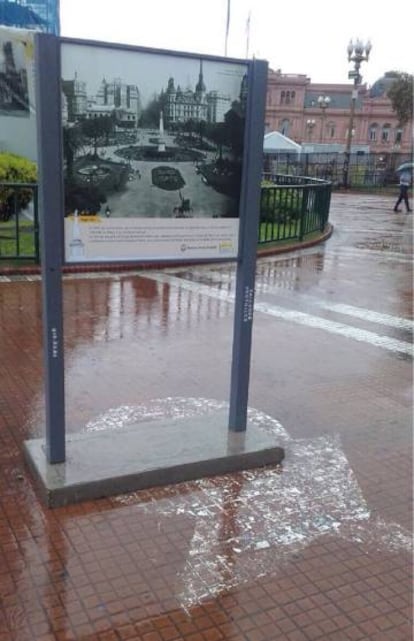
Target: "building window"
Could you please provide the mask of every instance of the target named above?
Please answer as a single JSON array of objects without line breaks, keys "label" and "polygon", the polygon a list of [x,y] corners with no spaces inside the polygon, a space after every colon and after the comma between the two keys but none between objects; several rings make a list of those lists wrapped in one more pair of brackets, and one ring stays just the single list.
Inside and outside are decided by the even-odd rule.
[{"label": "building window", "polygon": [[395,144],[401,144],[402,140],[402,129],[397,129],[395,133]]},{"label": "building window", "polygon": [[327,127],[328,135],[330,138],[334,138],[335,136],[335,126],[334,122],[329,122]]},{"label": "building window", "polygon": [[375,123],[369,127],[369,141],[374,142],[377,140],[377,133],[378,125]]},{"label": "building window", "polygon": [[382,130],[382,135],[381,139],[383,143],[385,143],[389,142],[390,138],[390,124],[386,123],[388,124],[384,124]]},{"label": "building window", "polygon": [[282,121],[281,126],[280,132],[285,136],[288,136],[289,132],[289,120],[286,119]]},{"label": "building window", "polygon": [[285,93],[283,90],[281,93],[281,97],[280,104],[284,104],[285,102]]}]

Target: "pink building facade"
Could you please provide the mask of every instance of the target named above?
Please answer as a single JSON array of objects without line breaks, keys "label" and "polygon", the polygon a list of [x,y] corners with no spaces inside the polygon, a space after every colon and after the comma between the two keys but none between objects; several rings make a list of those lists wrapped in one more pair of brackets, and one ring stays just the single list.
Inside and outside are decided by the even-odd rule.
[{"label": "pink building facade", "polygon": [[[312,83],[307,75],[284,74],[279,70],[269,70],[265,122],[266,132],[278,131],[301,145],[305,151],[344,151],[350,122],[350,109],[353,84],[328,84]],[[353,124],[351,153],[361,151],[368,153],[399,153],[412,154],[413,146],[413,122],[407,123],[404,127],[400,127],[390,101],[386,94],[393,81],[391,73],[386,75],[371,86],[359,85]],[[321,96],[330,98],[326,107],[322,108],[318,100]]]}]

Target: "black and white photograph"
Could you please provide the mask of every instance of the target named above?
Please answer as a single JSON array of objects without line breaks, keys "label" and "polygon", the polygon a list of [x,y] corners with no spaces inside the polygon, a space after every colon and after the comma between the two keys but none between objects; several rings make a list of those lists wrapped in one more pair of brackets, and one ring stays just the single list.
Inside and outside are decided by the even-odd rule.
[{"label": "black and white photograph", "polygon": [[62,42],[62,113],[65,192],[65,215],[98,215],[105,218],[238,218],[247,89],[247,64],[163,53]]},{"label": "black and white photograph", "polygon": [[13,29],[0,29],[0,117],[12,116],[17,117],[21,116],[28,117],[30,113],[29,80],[28,67],[33,63],[33,39],[29,35],[27,38],[25,32],[21,32]]}]

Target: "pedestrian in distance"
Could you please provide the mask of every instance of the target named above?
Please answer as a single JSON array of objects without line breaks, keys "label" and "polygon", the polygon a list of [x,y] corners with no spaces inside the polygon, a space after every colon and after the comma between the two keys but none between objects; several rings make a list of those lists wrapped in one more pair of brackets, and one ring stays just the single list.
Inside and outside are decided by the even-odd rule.
[{"label": "pedestrian in distance", "polygon": [[412,212],[409,202],[409,190],[411,183],[411,171],[407,169],[400,172],[399,189],[400,189],[398,198],[395,204],[393,211],[397,212],[401,211],[397,208],[403,200],[406,207],[406,213]]}]

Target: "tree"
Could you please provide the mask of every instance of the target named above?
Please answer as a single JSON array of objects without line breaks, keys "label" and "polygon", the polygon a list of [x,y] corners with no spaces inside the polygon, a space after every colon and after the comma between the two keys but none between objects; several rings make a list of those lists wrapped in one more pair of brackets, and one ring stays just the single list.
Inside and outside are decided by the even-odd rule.
[{"label": "tree", "polygon": [[391,101],[393,110],[396,114],[398,118],[400,126],[403,126],[413,119],[413,75],[405,72],[393,72],[396,78],[392,85],[387,93],[387,95]]},{"label": "tree", "polygon": [[203,146],[203,136],[205,135],[207,122],[204,120],[200,120],[198,124],[198,132],[199,134],[200,148],[204,147]]},{"label": "tree", "polygon": [[139,125],[144,128],[157,128],[159,125],[161,105],[160,99],[155,95],[154,96],[148,105],[147,108],[142,111],[140,118]]},{"label": "tree", "polygon": [[65,215],[68,215],[72,213],[77,209],[79,212],[86,211],[93,213],[99,212],[102,204],[106,202],[106,197],[102,190],[97,186],[89,184],[87,185],[81,185],[76,183],[72,180],[68,180],[65,185]]},{"label": "tree", "polygon": [[207,136],[208,135],[209,139],[213,141],[218,148],[218,154],[219,152],[218,160],[221,161],[223,156],[223,147],[228,143],[228,138],[225,123],[221,122],[213,125],[209,127]]},{"label": "tree", "polygon": [[73,168],[76,154],[78,150],[82,145],[81,136],[77,126],[63,126],[63,153],[66,164],[67,173],[68,177],[72,177],[73,173]]},{"label": "tree", "polygon": [[112,132],[114,124],[112,116],[103,116],[90,119],[85,119],[81,121],[81,130],[83,135],[87,138],[91,139],[94,147],[94,157],[98,157],[97,150],[98,143],[101,138],[106,137]]},{"label": "tree", "polygon": [[193,139],[193,135],[197,130],[197,122],[193,119],[191,118],[184,122],[184,131],[189,134],[189,140],[190,144],[192,143]]},{"label": "tree", "polygon": [[225,115],[225,123],[227,130],[228,142],[234,154],[235,158],[241,159],[243,153],[244,133],[244,128],[245,122],[244,118],[241,114],[237,103],[234,103],[232,107]]}]

